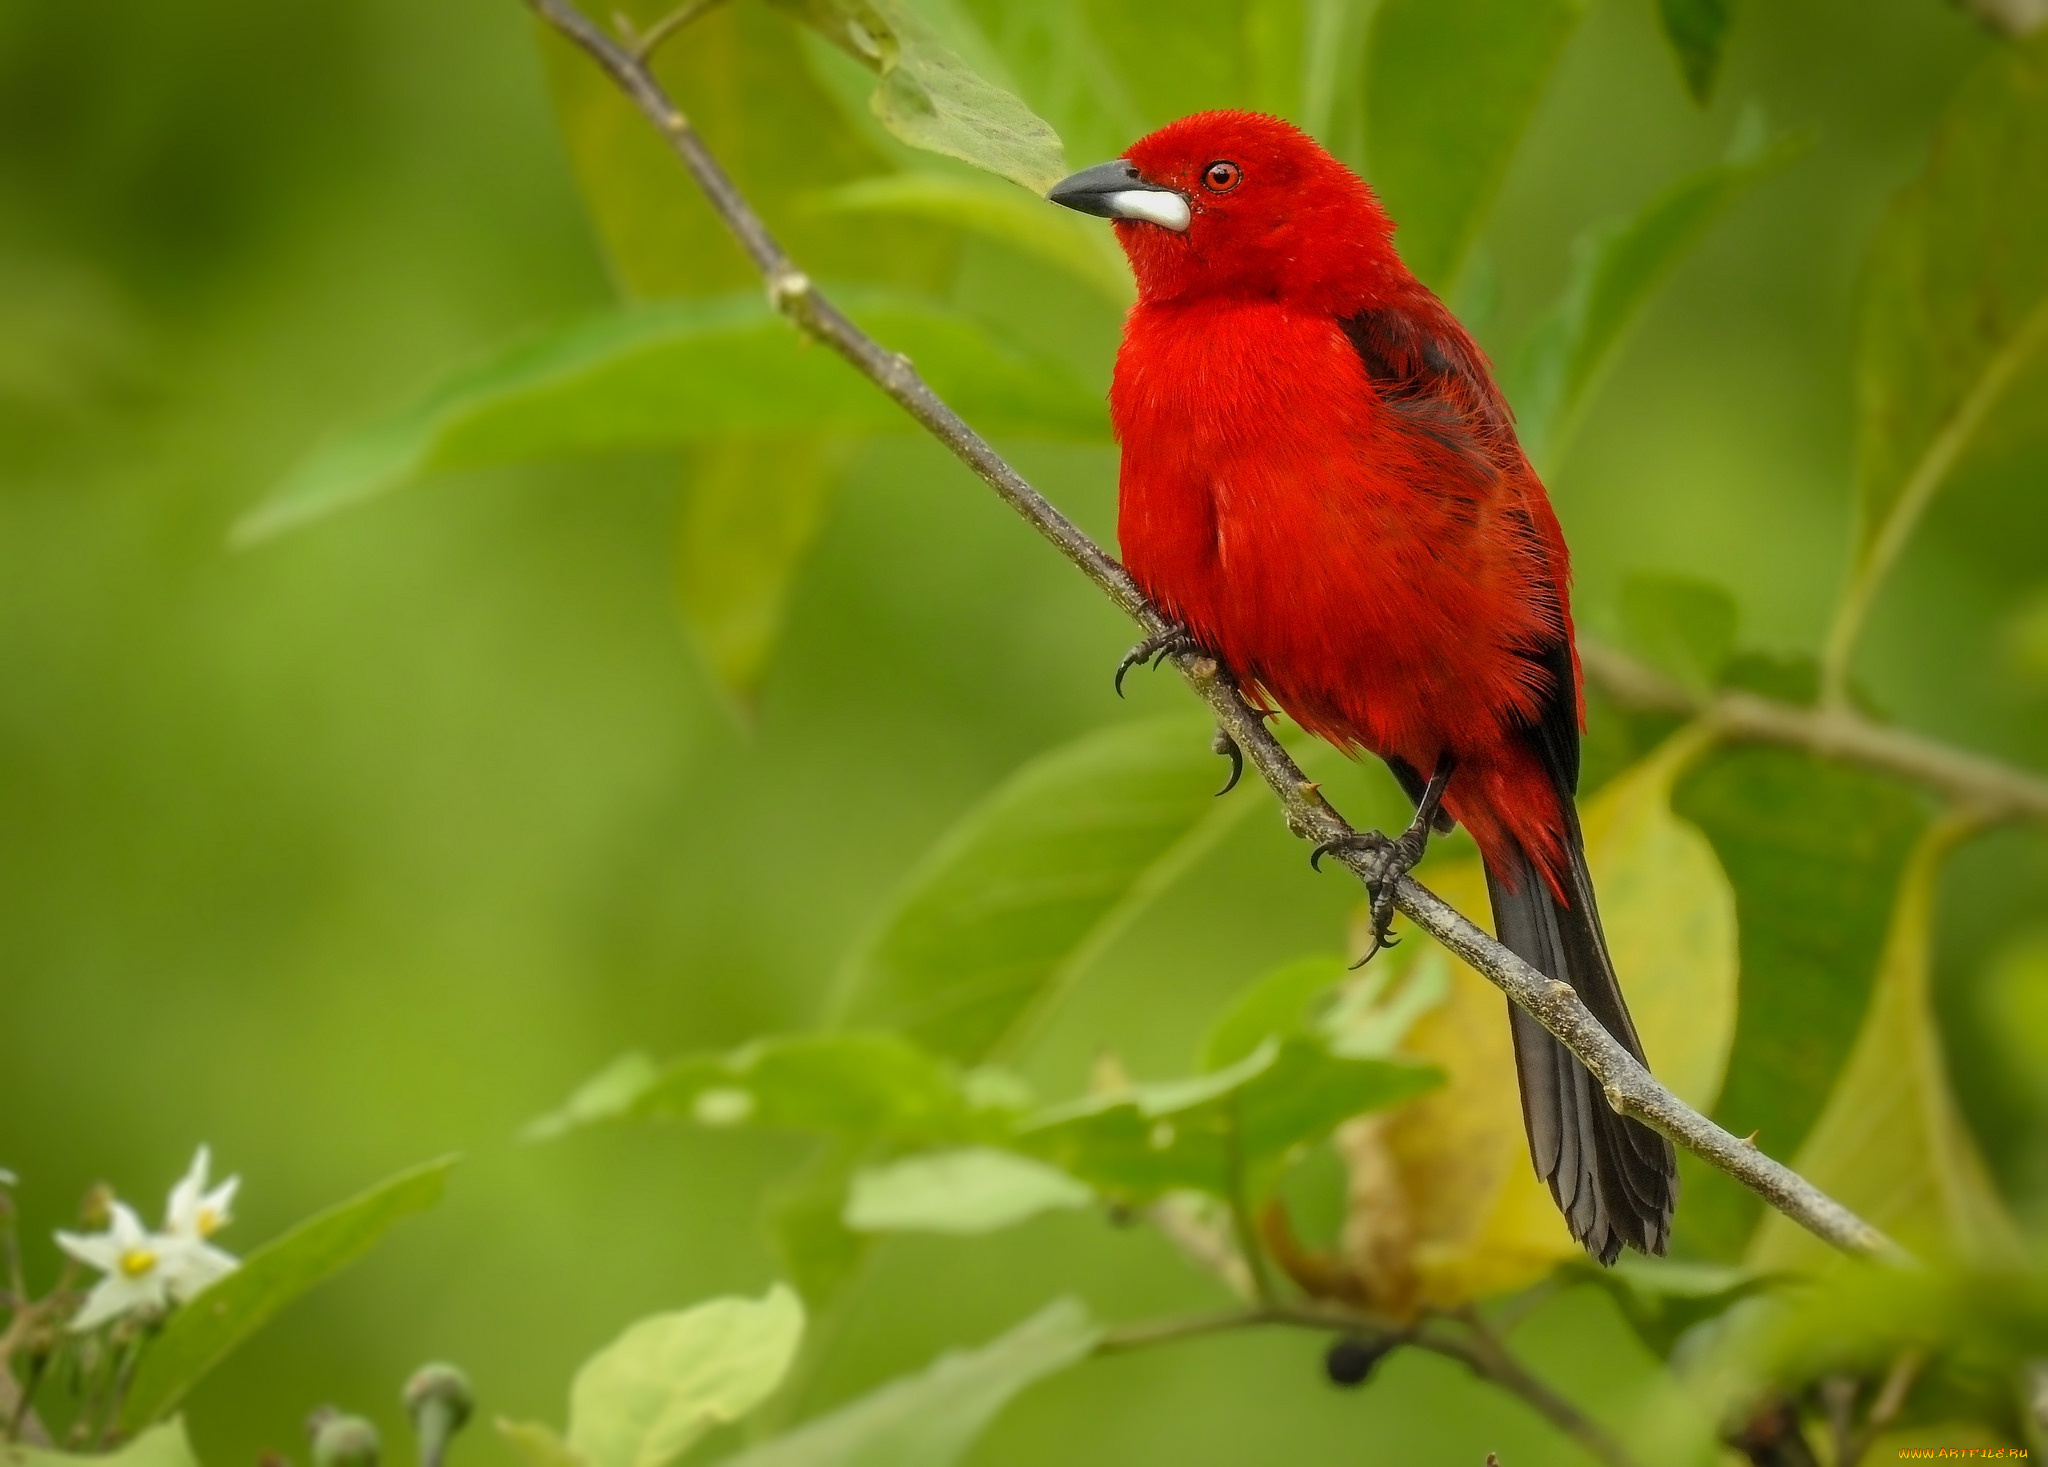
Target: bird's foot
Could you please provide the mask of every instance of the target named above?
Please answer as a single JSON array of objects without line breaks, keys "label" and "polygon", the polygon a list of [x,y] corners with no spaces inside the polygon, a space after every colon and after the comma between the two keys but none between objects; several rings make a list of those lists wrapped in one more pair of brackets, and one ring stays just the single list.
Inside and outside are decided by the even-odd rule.
[{"label": "bird's foot", "polygon": [[1161,632],[1149,635],[1130,649],[1119,662],[1115,672],[1114,685],[1119,698],[1123,695],[1123,679],[1134,666],[1149,661],[1154,668],[1167,657],[1206,651],[1184,627],[1174,624]]},{"label": "bird's foot", "polygon": [[1356,867],[1366,886],[1370,905],[1371,944],[1355,966],[1362,966],[1382,949],[1397,946],[1400,940],[1391,935],[1395,894],[1400,880],[1418,864],[1426,850],[1429,831],[1428,823],[1418,821],[1397,837],[1389,837],[1378,831],[1351,832],[1316,845],[1311,855],[1312,866],[1319,870],[1322,857],[1333,854],[1356,854],[1365,858]]},{"label": "bird's foot", "polygon": [[1311,855],[1312,868],[1319,869],[1321,857],[1338,851],[1363,855],[1359,873],[1367,886],[1371,918],[1371,945],[1355,966],[1363,966],[1382,949],[1399,944],[1390,933],[1398,884],[1423,858],[1455,761],[1447,755],[1441,759],[1426,788],[1413,822],[1400,836],[1389,838],[1379,831],[1351,832],[1317,845]]}]

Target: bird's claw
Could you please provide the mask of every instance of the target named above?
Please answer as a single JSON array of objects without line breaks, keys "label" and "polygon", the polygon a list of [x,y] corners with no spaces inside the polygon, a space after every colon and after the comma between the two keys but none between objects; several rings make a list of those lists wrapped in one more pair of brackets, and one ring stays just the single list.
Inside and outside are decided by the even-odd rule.
[{"label": "bird's claw", "polygon": [[1119,697],[1123,696],[1123,685],[1126,674],[1136,665],[1149,661],[1154,668],[1166,657],[1203,651],[1200,645],[1182,626],[1174,625],[1161,632],[1149,635],[1130,649],[1118,663],[1114,678],[1115,691]]},{"label": "bird's claw", "polygon": [[1212,741],[1212,751],[1218,755],[1229,758],[1232,767],[1226,783],[1215,793],[1218,798],[1230,792],[1240,780],[1244,766],[1243,754],[1239,746],[1223,728],[1219,727]]},{"label": "bird's claw", "polygon": [[1372,944],[1353,967],[1362,967],[1381,950],[1398,945],[1399,939],[1391,935],[1395,896],[1400,881],[1420,862],[1427,845],[1427,826],[1420,822],[1392,839],[1378,831],[1350,832],[1318,844],[1311,853],[1312,868],[1319,870],[1323,856],[1341,852],[1355,852],[1363,856],[1360,873],[1369,894]]}]

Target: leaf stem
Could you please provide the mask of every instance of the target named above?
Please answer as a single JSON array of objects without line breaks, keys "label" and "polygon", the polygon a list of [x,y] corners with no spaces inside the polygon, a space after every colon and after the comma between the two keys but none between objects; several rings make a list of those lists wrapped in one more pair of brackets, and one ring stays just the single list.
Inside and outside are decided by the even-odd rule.
[{"label": "leaf stem", "polygon": [[[526,0],[536,13],[595,61],[659,129],[764,279],[770,301],[804,333],[836,351],[942,443],[1149,635],[1166,633],[1170,625],[1124,568],[1036,490],[924,382],[907,357],[884,349],[834,306],[792,262],[648,68],[583,14],[571,0]],[[1502,989],[1588,1066],[1616,1108],[1637,1117],[1725,1172],[1834,1246],[1856,1254],[1904,1257],[1884,1235],[1793,1173],[1691,1109],[1658,1082],[1602,1028],[1568,985],[1545,978],[1409,877],[1397,885],[1395,907]],[[1210,656],[1188,651],[1172,659],[1186,681],[1279,799],[1290,831],[1312,844],[1336,844],[1357,833],[1322,796],[1244,698],[1233,673]],[[1364,883],[1377,875],[1362,845],[1335,855]]]},{"label": "leaf stem", "polygon": [[1255,1295],[1262,1303],[1271,1306],[1277,1298],[1270,1266],[1251,1213],[1245,1174],[1240,1109],[1237,1096],[1233,1094],[1226,1107],[1225,1149],[1230,1213],[1237,1244],[1250,1273]]},{"label": "leaf stem", "polygon": [[650,65],[659,48],[674,35],[726,0],[690,0],[658,20],[645,33],[635,33],[628,18],[622,12],[615,16],[616,27],[627,42],[636,63],[644,67]]}]

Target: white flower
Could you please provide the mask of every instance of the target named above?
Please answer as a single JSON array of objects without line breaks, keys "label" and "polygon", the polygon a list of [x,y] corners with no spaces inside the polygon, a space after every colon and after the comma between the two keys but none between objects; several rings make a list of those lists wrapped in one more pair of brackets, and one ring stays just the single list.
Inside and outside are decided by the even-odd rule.
[{"label": "white flower", "polygon": [[201,1145],[187,1173],[172,1189],[167,1206],[165,1232],[202,1244],[232,1220],[231,1206],[239,1184],[239,1176],[231,1177],[212,1190],[207,1190],[210,1166],[210,1148]]},{"label": "white flower", "polygon": [[202,1145],[186,1175],[171,1189],[163,1232],[148,1232],[132,1209],[119,1201],[111,1204],[109,1228],[103,1233],[88,1235],[58,1232],[57,1242],[68,1254],[103,1273],[70,1326],[86,1332],[112,1319],[133,1314],[160,1314],[172,1304],[187,1301],[238,1267],[237,1260],[207,1240],[231,1220],[230,1208],[240,1179],[234,1177],[208,1191],[209,1151]]},{"label": "white flower", "polygon": [[183,1303],[237,1267],[237,1259],[209,1243],[211,1236],[232,1221],[231,1208],[240,1177],[231,1177],[209,1191],[210,1149],[202,1144],[185,1176],[172,1188],[167,1205],[163,1237],[173,1245],[164,1263],[172,1299]]},{"label": "white flower", "polygon": [[116,1201],[111,1207],[109,1229],[89,1236],[60,1231],[55,1236],[60,1247],[74,1258],[104,1273],[71,1323],[73,1330],[88,1331],[111,1319],[135,1313],[160,1313],[167,1305],[172,1287],[168,1262],[179,1246],[176,1241],[147,1231],[131,1208]]},{"label": "white flower", "polygon": [[0,1167],[0,1186],[12,1187],[18,1184],[18,1176],[8,1168]]}]

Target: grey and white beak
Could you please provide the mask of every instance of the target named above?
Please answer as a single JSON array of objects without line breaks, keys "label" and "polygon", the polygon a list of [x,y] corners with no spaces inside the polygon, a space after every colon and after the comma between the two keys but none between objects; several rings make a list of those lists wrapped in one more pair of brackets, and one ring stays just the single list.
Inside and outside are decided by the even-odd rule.
[{"label": "grey and white beak", "polygon": [[1144,220],[1179,233],[1188,230],[1192,216],[1187,200],[1179,191],[1147,182],[1133,163],[1120,159],[1080,171],[1059,182],[1045,195],[1049,201],[1085,214],[1114,219]]}]

